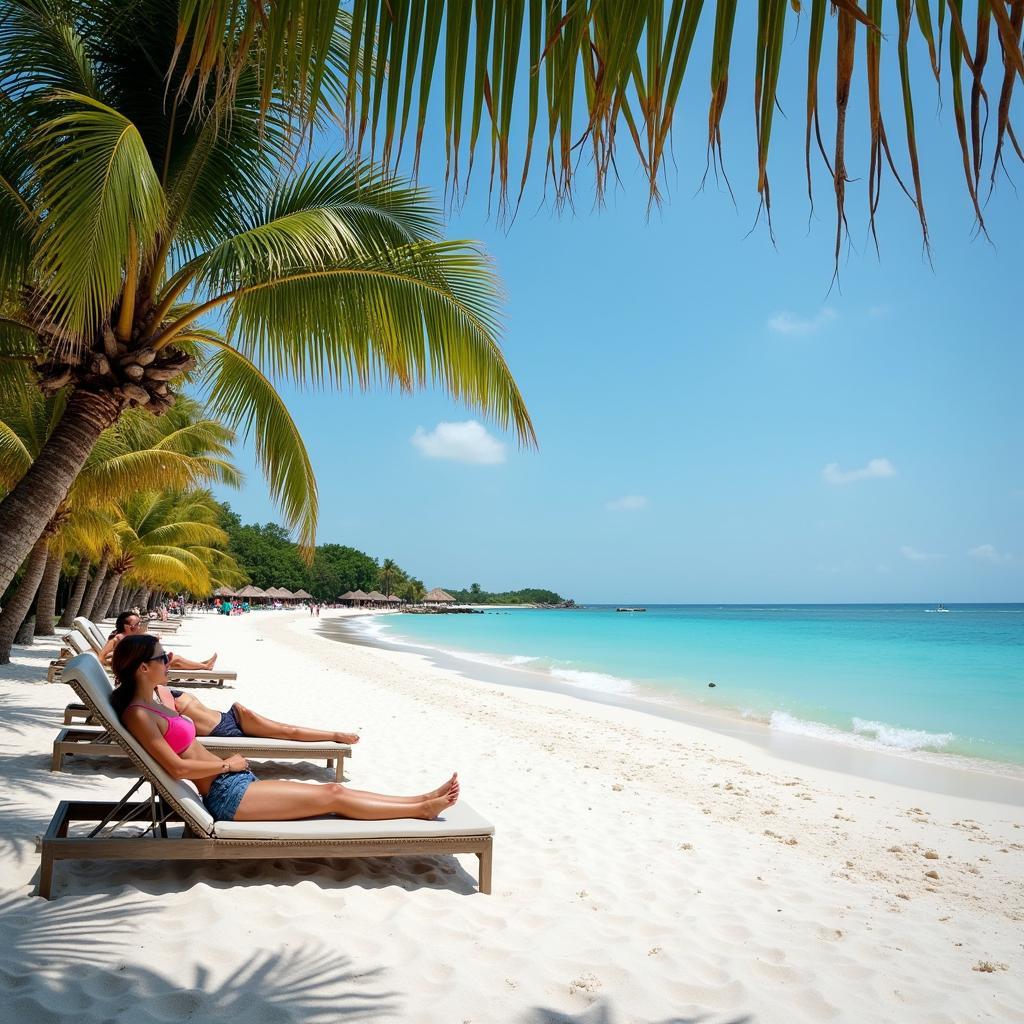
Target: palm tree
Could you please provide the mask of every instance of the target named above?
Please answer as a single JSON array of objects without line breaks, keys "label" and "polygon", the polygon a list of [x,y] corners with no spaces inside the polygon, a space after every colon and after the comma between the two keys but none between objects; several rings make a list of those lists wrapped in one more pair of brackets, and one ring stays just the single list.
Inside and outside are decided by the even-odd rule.
[{"label": "palm tree", "polygon": [[398,564],[390,558],[383,561],[378,572],[378,585],[385,596],[390,596],[398,584],[405,579],[405,575]]},{"label": "palm tree", "polygon": [[[121,512],[115,501],[133,494],[139,488],[185,487],[210,480],[237,487],[242,476],[229,459],[233,431],[204,417],[197,402],[180,396],[170,410],[158,417],[131,410],[100,437],[62,504],[35,546],[18,587],[0,614],[0,665],[7,662],[13,640],[35,597],[37,604],[36,633],[51,633],[60,567],[68,551],[78,554],[87,567],[90,561],[100,562],[85,614],[108,607],[126,567],[120,563],[123,553],[116,527]],[[17,483],[45,445],[63,410],[62,396],[45,400],[39,391],[27,389],[15,394],[0,395],[0,494]]]},{"label": "palm tree", "polygon": [[208,491],[185,492],[137,491],[120,505],[121,518],[116,527],[121,541],[121,574],[130,588],[141,586],[147,590],[186,591],[206,597],[220,583],[240,583],[245,576],[232,558],[223,549],[228,544],[228,536],[217,524],[221,509]]},{"label": "palm tree", "polygon": [[499,347],[498,286],[490,264],[475,244],[441,239],[441,217],[425,194],[375,169],[332,157],[302,165],[309,131],[340,115],[345,96],[347,37],[337,11],[293,24],[278,40],[281,55],[314,52],[310,61],[268,59],[265,36],[224,28],[233,63],[226,79],[217,68],[193,76],[190,53],[200,42],[189,31],[177,38],[177,5],[148,0],[0,0],[0,389],[37,380],[45,395],[68,394],[63,413],[32,466],[0,504],[0,589],[5,588],[67,493],[98,437],[131,406],[163,413],[184,375],[193,371],[214,415],[254,436],[257,457],[286,519],[308,549],[316,533],[316,486],[308,456],[275,382],[367,388],[378,381],[408,391],[434,383],[535,443],[532,423]]}]

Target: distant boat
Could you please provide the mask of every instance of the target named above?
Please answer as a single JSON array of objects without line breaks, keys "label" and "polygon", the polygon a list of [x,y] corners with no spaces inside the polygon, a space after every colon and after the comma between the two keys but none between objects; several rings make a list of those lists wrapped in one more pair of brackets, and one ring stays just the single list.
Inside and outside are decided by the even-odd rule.
[{"label": "distant boat", "polygon": [[948,613],[949,609],[944,606],[940,604],[936,607],[936,612]]},{"label": "distant boat", "polygon": [[647,609],[644,607],[620,607],[615,609],[617,613],[618,612],[646,612]]}]

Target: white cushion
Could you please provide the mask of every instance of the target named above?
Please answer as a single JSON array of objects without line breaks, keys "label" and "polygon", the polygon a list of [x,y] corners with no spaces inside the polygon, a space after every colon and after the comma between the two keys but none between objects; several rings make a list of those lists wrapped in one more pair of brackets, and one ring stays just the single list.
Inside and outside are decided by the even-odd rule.
[{"label": "white cushion", "polygon": [[351,754],[351,746],[330,741],[313,742],[243,736],[239,737],[221,736],[197,736],[199,741],[203,747],[212,750],[231,750],[244,754],[249,747],[270,751],[279,750],[321,757],[335,757],[342,753]]},{"label": "white cushion", "polygon": [[73,630],[66,635],[67,642],[77,654],[93,653],[92,648],[84,636],[76,630]]},{"label": "white cushion", "polygon": [[101,650],[105,644],[107,638],[97,626],[90,620],[83,616],[78,616],[73,620],[74,624],[87,638],[91,637],[93,641],[98,642]]},{"label": "white cushion", "polygon": [[171,778],[122,724],[110,702],[111,684],[105,672],[94,654],[90,652],[70,659],[64,669],[63,680],[75,680],[96,706],[114,733],[137,754],[149,770],[152,776],[193,818],[203,829],[207,835],[212,835],[214,822],[191,783]]},{"label": "white cushion", "polygon": [[277,822],[247,821],[217,821],[214,826],[214,837],[228,839],[261,839],[301,841],[305,840],[430,838],[493,835],[495,827],[465,802],[460,801],[434,820],[403,819],[364,821],[333,817]]}]

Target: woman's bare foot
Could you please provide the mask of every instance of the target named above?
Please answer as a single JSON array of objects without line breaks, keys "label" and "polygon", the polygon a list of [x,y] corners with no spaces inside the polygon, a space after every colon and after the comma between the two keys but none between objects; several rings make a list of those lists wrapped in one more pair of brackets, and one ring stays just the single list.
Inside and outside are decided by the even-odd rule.
[{"label": "woman's bare foot", "polygon": [[208,659],[202,663],[206,670],[212,670],[217,659],[217,655],[216,653]]},{"label": "woman's bare foot", "polygon": [[456,771],[450,779],[435,789],[423,794],[420,799],[429,800],[447,795],[453,792],[457,799],[459,788],[459,783]]},{"label": "woman's bare foot", "polygon": [[458,794],[450,791],[446,794],[423,801],[421,817],[430,820],[435,818],[446,809],[454,804],[458,798]]},{"label": "woman's bare foot", "polygon": [[359,735],[354,733],[349,733],[339,732],[334,734],[334,742],[351,745],[357,743],[359,740]]}]

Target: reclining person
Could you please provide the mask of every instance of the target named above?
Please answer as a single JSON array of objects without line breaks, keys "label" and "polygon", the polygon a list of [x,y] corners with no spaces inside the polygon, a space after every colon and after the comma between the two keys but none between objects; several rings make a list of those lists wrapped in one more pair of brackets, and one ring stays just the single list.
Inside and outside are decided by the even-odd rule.
[{"label": "reclining person", "polygon": [[[100,653],[100,659],[104,665],[111,664],[113,650],[124,636],[141,634],[143,630],[140,615],[130,611],[124,611],[117,616],[114,629]],[[212,670],[217,658],[216,653],[204,661],[194,661],[168,651],[170,659],[168,667],[174,670]]]},{"label": "reclining person", "polygon": [[169,709],[187,716],[193,721],[198,736],[231,737],[247,737],[308,742],[334,742],[352,745],[360,740],[358,734],[320,730],[277,722],[245,707],[236,701],[227,712],[220,712],[205,705],[192,694],[158,685],[155,689],[156,700]]},{"label": "reclining person", "polygon": [[407,818],[434,819],[459,798],[459,782],[455,774],[435,790],[407,798],[354,790],[340,784],[255,779],[244,756],[236,753],[225,759],[205,749],[196,738],[196,729],[190,718],[170,711],[154,700],[156,686],[166,685],[168,656],[157,637],[145,634],[125,635],[114,649],[112,665],[117,684],[110,702],[128,730],[171,778],[192,780],[214,820],[278,821],[303,819],[333,814],[358,820],[381,820]]}]

